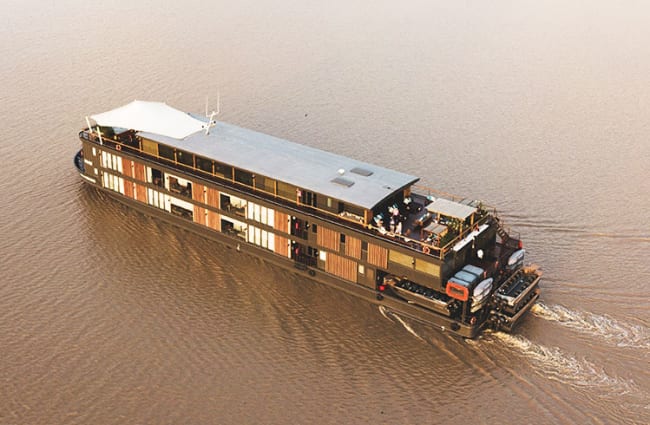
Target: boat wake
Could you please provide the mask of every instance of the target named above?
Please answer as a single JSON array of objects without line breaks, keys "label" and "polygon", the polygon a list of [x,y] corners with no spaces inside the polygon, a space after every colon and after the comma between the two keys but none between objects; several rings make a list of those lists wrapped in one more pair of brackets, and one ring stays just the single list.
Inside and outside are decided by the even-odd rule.
[{"label": "boat wake", "polygon": [[391,317],[395,318],[396,321],[402,325],[404,329],[417,338],[422,341],[426,340],[421,336],[407,323],[399,316],[395,313],[390,311],[381,305],[379,308],[381,314],[386,318],[392,321]]},{"label": "boat wake", "polygon": [[594,336],[618,347],[650,349],[650,333],[647,327],[623,323],[604,315],[599,315],[586,312],[578,312],[570,310],[560,305],[556,305],[548,306],[539,302],[532,307],[531,312],[536,316],[551,321],[556,322],[563,326],[588,335]]},{"label": "boat wake", "polygon": [[379,311],[383,317],[387,319],[392,322],[394,322],[393,321],[389,315],[391,314],[389,310],[385,307],[382,305],[379,306]]},{"label": "boat wake", "polygon": [[491,334],[493,342],[497,341],[517,351],[522,355],[531,359],[530,367],[543,377],[578,388],[592,388],[597,387],[618,394],[638,394],[639,390],[636,384],[632,381],[608,375],[604,370],[585,359],[578,359],[564,352],[559,347],[548,347],[532,342],[523,336],[498,332]]}]

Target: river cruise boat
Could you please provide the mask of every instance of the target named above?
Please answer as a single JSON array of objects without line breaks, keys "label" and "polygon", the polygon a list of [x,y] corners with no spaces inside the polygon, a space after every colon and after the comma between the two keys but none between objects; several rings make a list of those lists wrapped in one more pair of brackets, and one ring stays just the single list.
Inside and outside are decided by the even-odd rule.
[{"label": "river cruise boat", "polygon": [[510,331],[519,323],[539,297],[540,269],[525,265],[521,239],[506,228],[494,209],[476,200],[459,198],[416,185],[418,177],[213,120],[214,115],[208,117],[182,112],[163,103],[135,101],[124,106],[86,118],[86,128],[79,132],[81,147],[73,161],[82,179],[131,207],[217,240],[235,249],[232,255],[250,254],[382,306],[391,311],[471,339],[487,328]]}]

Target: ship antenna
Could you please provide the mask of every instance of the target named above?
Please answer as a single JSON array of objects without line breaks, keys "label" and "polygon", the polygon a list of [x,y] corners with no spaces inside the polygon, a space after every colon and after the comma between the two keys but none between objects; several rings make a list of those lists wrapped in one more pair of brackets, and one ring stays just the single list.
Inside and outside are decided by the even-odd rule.
[{"label": "ship antenna", "polygon": [[[217,110],[215,111],[213,110],[209,117],[209,120],[207,125],[205,134],[208,135],[209,133],[210,127],[214,126],[217,123],[212,120],[215,116],[219,115],[220,111],[220,94],[221,93],[217,92]],[[208,117],[208,98],[206,95],[206,117]]]}]

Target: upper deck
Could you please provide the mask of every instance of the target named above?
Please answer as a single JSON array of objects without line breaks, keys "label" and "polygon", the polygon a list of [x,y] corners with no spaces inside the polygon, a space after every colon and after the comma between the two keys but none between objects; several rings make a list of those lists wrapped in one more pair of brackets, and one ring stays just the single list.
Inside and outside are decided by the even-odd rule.
[{"label": "upper deck", "polygon": [[207,119],[187,114],[159,103],[147,102],[134,102],[123,107],[90,117],[100,126],[100,131],[82,131],[80,137],[138,155],[193,175],[231,185],[274,202],[369,232],[387,241],[442,259],[448,252],[460,249],[488,228],[491,223],[489,211],[480,202],[463,200],[427,189],[412,192],[417,177],[220,122],[208,123]]}]

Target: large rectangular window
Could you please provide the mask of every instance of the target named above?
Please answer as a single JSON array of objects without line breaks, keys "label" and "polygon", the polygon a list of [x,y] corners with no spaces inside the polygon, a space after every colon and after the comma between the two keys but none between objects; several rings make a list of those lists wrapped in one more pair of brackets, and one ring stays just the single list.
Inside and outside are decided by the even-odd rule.
[{"label": "large rectangular window", "polygon": [[245,170],[235,169],[235,181],[236,181],[243,184],[248,186],[252,186],[253,184],[253,174]]},{"label": "large rectangular window", "polygon": [[269,226],[274,228],[274,223],[275,219],[274,214],[274,210],[264,207],[252,202],[248,202],[247,205],[247,215],[246,215],[249,220],[253,220]]},{"label": "large rectangular window", "polygon": [[104,172],[103,175],[103,186],[121,194],[125,195],[124,184],[124,178]]},{"label": "large rectangular window", "polygon": [[230,180],[232,179],[232,167],[227,165],[216,162],[214,163],[215,167],[215,174],[223,177]]},{"label": "large rectangular window", "polygon": [[248,236],[248,242],[262,247],[268,249],[272,251],[275,249],[275,235],[272,233],[256,227],[254,226],[248,226],[247,230]]},{"label": "large rectangular window", "polygon": [[165,158],[170,160],[173,161],[175,160],[174,155],[174,149],[170,147],[163,145],[158,145],[159,156],[162,158]]},{"label": "large rectangular window", "polygon": [[177,150],[177,161],[180,163],[185,165],[189,167],[194,167],[193,156],[193,154],[191,153],[180,150]]},{"label": "large rectangular window", "polygon": [[436,277],[440,277],[440,267],[438,264],[434,264],[420,259],[416,259],[416,263],[415,265],[417,270],[422,272]]},{"label": "large rectangular window", "polygon": [[158,143],[152,141],[147,139],[142,139],[142,148],[144,152],[155,156],[159,156],[158,147]]},{"label": "large rectangular window", "polygon": [[195,156],[196,163],[196,167],[201,170],[210,173],[212,173],[212,161],[208,159],[201,157],[197,155],[198,156]]},{"label": "large rectangular window", "polygon": [[292,185],[282,182],[278,181],[277,184],[277,194],[282,197],[291,200],[296,200],[297,193],[296,192],[296,187]]},{"label": "large rectangular window", "polygon": [[123,173],[123,162],[122,157],[116,155],[102,150],[101,155],[101,163],[102,167]]},{"label": "large rectangular window", "polygon": [[406,255],[394,250],[390,250],[389,253],[389,261],[392,262],[411,268],[413,265],[414,260],[412,256]]}]

